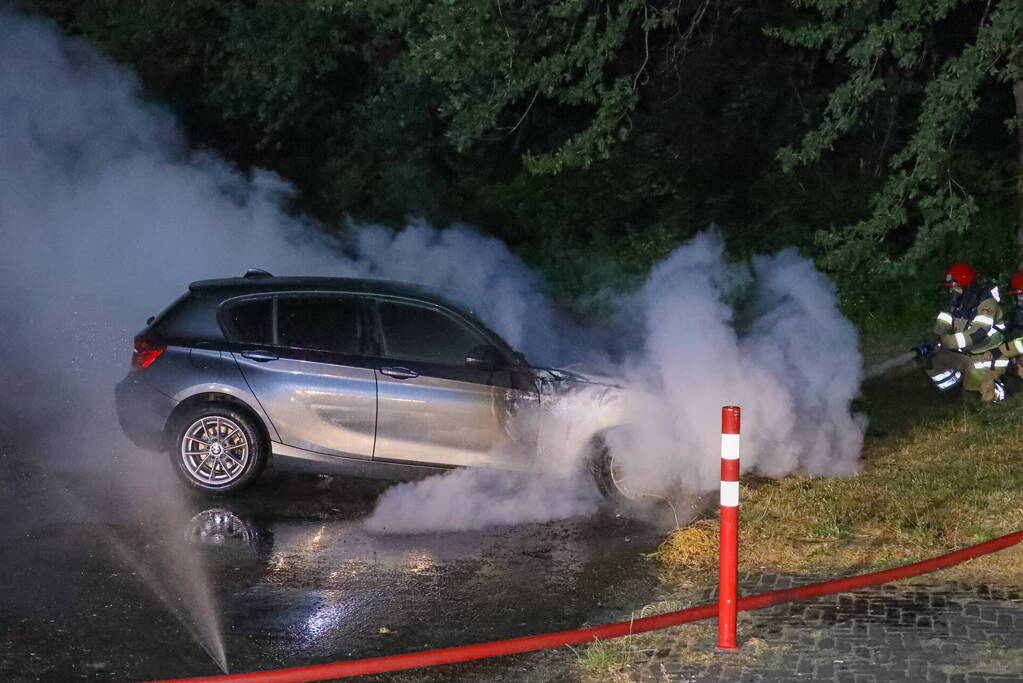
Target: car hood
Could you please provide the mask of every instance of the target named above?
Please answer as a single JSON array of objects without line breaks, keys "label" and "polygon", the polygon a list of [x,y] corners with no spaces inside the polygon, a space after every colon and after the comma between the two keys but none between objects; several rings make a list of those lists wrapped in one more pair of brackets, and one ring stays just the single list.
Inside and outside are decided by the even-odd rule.
[{"label": "car hood", "polygon": [[557,384],[571,384],[596,385],[620,389],[624,387],[622,378],[596,372],[573,368],[533,368],[534,373],[544,377]]},{"label": "car hood", "polygon": [[617,403],[624,391],[621,381],[612,377],[595,373],[585,373],[575,369],[555,368],[532,368],[541,404],[551,406],[568,397],[583,397],[595,406],[606,406],[613,403]]}]

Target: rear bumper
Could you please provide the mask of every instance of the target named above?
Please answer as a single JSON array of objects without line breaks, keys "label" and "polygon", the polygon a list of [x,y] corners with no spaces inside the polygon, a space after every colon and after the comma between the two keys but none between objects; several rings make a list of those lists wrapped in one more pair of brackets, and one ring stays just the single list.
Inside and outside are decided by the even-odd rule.
[{"label": "rear bumper", "polygon": [[115,400],[119,422],[123,432],[139,448],[160,452],[165,449],[165,441],[164,428],[177,402],[142,381],[134,375],[129,375],[115,386]]}]

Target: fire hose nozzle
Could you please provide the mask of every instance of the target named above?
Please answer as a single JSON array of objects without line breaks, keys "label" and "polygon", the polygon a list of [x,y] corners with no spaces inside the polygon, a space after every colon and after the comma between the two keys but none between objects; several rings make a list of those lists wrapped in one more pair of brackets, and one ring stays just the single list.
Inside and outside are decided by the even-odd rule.
[{"label": "fire hose nozzle", "polygon": [[935,349],[935,345],[929,345],[925,344],[911,349],[917,359],[921,358],[928,355]]}]

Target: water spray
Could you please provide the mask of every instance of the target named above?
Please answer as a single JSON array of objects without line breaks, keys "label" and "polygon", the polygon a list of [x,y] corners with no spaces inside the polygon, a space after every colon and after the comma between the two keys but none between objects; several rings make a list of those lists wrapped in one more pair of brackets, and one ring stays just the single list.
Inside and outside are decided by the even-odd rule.
[{"label": "water spray", "polygon": [[940,343],[933,345],[922,345],[900,354],[867,368],[864,373],[865,379],[873,379],[881,376],[887,372],[895,368],[900,367],[914,361],[931,355],[937,352],[941,347]]},{"label": "water spray", "polygon": [[[718,615],[719,604],[711,603],[674,612],[599,626],[450,648],[292,668],[223,675],[161,680],[148,683],[301,683],[383,673],[483,659],[626,636],[713,618]],[[737,611],[745,611],[878,585],[933,572],[1023,543],[1023,530],[936,557],[889,569],[743,597],[737,600]]]}]

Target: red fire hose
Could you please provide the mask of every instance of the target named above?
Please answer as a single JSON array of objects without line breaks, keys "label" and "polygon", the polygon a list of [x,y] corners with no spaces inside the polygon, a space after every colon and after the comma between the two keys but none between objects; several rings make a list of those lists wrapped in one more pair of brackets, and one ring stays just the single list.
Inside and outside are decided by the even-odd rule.
[{"label": "red fire hose", "polygon": [[[602,626],[415,653],[268,671],[160,681],[151,683],[233,683],[301,683],[468,661],[617,637],[654,630],[713,617],[717,614],[718,604],[711,604],[670,613]],[[887,570],[745,597],[738,600],[738,610],[743,611],[885,583],[934,571],[1010,547],[1023,541],[1023,530],[934,558]]]}]

